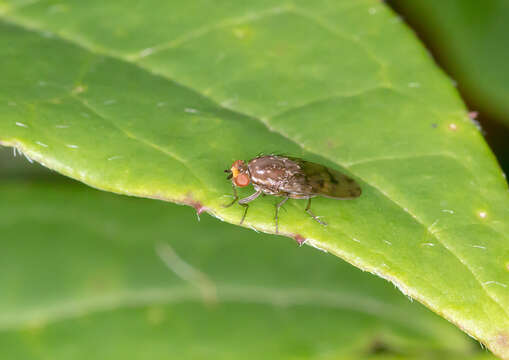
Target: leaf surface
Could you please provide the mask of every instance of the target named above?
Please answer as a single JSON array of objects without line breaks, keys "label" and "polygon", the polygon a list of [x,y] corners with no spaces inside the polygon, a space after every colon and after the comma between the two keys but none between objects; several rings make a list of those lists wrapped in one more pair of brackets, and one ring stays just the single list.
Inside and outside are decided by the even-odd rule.
[{"label": "leaf surface", "polygon": [[[135,6],[128,1],[107,3],[95,0],[86,2],[73,1],[3,2],[0,35],[3,63],[0,93],[0,142],[15,147],[46,166],[98,188],[119,193],[184,203],[233,223],[238,223],[244,210],[239,207],[223,208],[232,190],[222,171],[237,159],[249,159],[261,152],[279,152],[318,162],[351,175],[360,183],[364,194],[355,201],[313,200],[313,210],[330,224],[322,228],[304,212],[305,201],[289,201],[280,217],[280,232],[326,250],[363,269],[392,281],[400,290],[444,316],[504,358],[509,358],[509,202],[507,185],[493,157],[467,113],[455,89],[411,33],[385,5],[377,1],[258,2],[200,2],[176,3],[151,0]],[[274,198],[266,197],[251,204],[245,225],[266,232],[274,232]]]}]

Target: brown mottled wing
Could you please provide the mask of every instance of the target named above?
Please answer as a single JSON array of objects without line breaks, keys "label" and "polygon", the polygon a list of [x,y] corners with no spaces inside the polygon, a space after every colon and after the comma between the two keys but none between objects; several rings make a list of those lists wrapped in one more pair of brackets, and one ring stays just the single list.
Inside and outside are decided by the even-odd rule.
[{"label": "brown mottled wing", "polygon": [[290,158],[294,161],[299,164],[303,175],[305,176],[306,182],[311,188],[313,195],[315,195],[339,199],[350,199],[359,197],[362,191],[359,185],[354,180],[338,171],[332,169],[316,163],[306,161],[296,158]]}]

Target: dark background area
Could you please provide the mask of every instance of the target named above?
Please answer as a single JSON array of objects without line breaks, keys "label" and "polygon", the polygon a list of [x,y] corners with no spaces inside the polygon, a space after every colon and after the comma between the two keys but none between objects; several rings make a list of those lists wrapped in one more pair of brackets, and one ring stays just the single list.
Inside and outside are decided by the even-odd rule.
[{"label": "dark background area", "polygon": [[[438,65],[453,79],[457,82],[457,87],[469,109],[478,113],[476,120],[480,123],[485,138],[498,160],[505,174],[509,172],[509,112],[505,111],[509,108],[509,2],[505,0],[388,0],[387,2],[415,32],[432,54]],[[497,105],[496,97],[507,99],[506,106],[500,106],[500,99]]]}]

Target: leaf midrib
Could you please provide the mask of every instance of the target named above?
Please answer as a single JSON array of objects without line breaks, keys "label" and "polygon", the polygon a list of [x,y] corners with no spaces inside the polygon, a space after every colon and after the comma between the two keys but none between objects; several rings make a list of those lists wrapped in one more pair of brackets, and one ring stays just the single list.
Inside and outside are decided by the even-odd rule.
[{"label": "leaf midrib", "polygon": [[[277,134],[292,142],[308,153],[320,156],[329,160],[345,168],[351,169],[331,157],[315,152],[292,138],[287,134],[270,126],[268,119],[264,120],[253,115],[246,114],[226,107],[218,103],[213,99],[208,96],[189,86],[181,83],[163,74],[155,72],[151,69],[137,62],[133,61],[119,53],[103,50],[98,46],[91,43],[84,42],[70,36],[61,34],[54,34],[54,38],[74,45],[94,54],[107,57],[130,64],[145,72],[157,77],[173,83],[183,88],[193,92],[199,96],[208,100],[219,108],[257,121],[265,125],[268,130]],[[350,171],[356,176],[370,186],[377,190],[380,194],[398,207],[416,221],[420,225],[449,252],[469,271],[491,301],[495,303],[509,319],[509,310],[497,301],[496,296],[491,293],[484,285],[467,262],[456,254],[435,234],[429,231],[429,227],[418,217],[407,209],[408,207],[403,206],[391,198],[381,189],[377,186],[370,183],[353,171]],[[6,13],[0,16],[5,22],[21,28],[27,31],[41,33],[45,30],[40,25],[33,22],[29,22],[20,17],[10,16]],[[421,297],[415,293],[410,294],[424,303],[427,303],[426,299]],[[341,257],[335,250],[330,248],[328,244],[324,244],[327,249]],[[396,89],[388,88],[389,90],[396,91]]]}]

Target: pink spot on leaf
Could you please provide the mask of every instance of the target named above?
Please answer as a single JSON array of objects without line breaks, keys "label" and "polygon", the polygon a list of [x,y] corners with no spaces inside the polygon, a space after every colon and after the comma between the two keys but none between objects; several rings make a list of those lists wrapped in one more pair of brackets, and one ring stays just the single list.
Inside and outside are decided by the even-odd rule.
[{"label": "pink spot on leaf", "polygon": [[207,207],[203,206],[201,202],[194,200],[189,194],[184,202],[184,203],[192,207],[196,210],[196,215],[197,213],[198,220],[200,220],[200,215],[204,212],[205,212],[209,210]]},{"label": "pink spot on leaf", "polygon": [[478,112],[476,111],[472,111],[468,113],[468,114],[470,118],[471,119],[473,120],[477,118],[478,116]]},{"label": "pink spot on leaf", "polygon": [[496,335],[494,341],[494,349],[493,349],[495,353],[499,353],[506,354],[509,349],[509,335],[507,332],[503,331]]},{"label": "pink spot on leaf", "polygon": [[196,215],[197,213],[198,220],[200,220],[200,216],[203,212],[207,211],[207,208],[203,206],[200,202],[191,202],[190,206],[191,205],[196,211]]},{"label": "pink spot on leaf", "polygon": [[303,237],[303,236],[299,234],[296,234],[293,236],[295,240],[298,244],[300,246],[301,246],[305,243],[307,239]]}]

